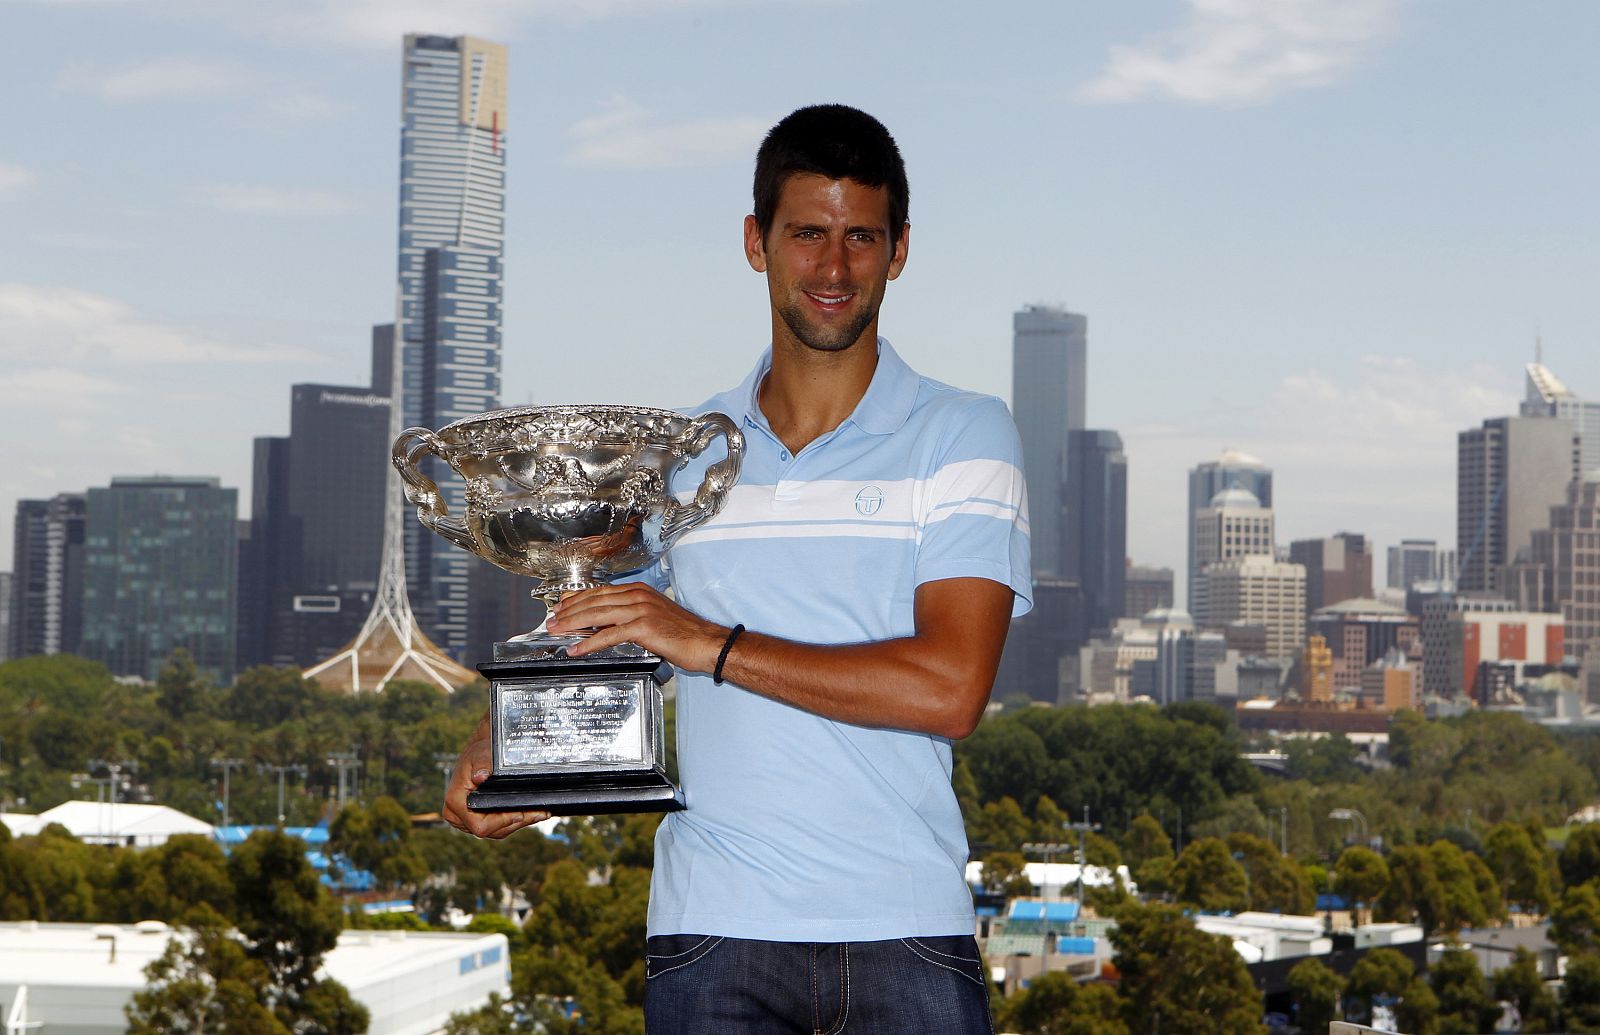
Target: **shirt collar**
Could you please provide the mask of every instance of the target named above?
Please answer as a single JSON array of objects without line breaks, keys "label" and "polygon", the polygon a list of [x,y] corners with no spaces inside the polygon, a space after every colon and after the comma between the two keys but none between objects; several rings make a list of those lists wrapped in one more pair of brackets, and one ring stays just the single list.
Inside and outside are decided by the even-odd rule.
[{"label": "shirt collar", "polygon": [[[845,423],[853,423],[867,434],[886,435],[899,431],[909,417],[918,391],[919,377],[898,355],[886,338],[877,338],[878,362],[868,389]],[[744,415],[746,419],[762,427],[769,427],[759,404],[756,393],[771,367],[771,350],[770,345],[753,370],[735,392],[735,396],[744,402]]]}]

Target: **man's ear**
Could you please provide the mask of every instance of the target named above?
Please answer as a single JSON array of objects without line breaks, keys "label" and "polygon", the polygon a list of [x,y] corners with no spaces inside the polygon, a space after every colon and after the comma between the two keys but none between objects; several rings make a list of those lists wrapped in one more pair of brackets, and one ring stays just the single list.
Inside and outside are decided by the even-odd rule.
[{"label": "man's ear", "polygon": [[764,243],[760,226],[754,215],[747,215],[744,220],[743,228],[744,248],[747,260],[753,270],[759,273],[766,273],[767,265]]}]

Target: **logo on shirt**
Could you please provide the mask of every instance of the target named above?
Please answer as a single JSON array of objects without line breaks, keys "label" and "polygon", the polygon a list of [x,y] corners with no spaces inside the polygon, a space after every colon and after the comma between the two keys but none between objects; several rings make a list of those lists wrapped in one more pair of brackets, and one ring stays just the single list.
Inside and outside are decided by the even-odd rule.
[{"label": "logo on shirt", "polygon": [[882,507],[884,500],[883,492],[876,486],[867,486],[858,492],[854,499],[855,507],[858,513],[864,516],[870,516],[876,514]]}]

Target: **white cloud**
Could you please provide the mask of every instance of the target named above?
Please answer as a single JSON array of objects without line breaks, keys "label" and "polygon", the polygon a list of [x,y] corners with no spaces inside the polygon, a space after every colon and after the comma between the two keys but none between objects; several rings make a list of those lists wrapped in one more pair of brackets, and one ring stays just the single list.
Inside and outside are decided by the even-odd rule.
[{"label": "white cloud", "polygon": [[1397,0],[1188,0],[1192,11],[1182,26],[1134,46],[1112,46],[1108,65],[1097,78],[1078,89],[1079,99],[1095,102],[1128,102],[1151,98],[1202,104],[1255,103],[1294,89],[1327,85],[1352,68],[1369,46],[1392,30]]},{"label": "white cloud", "polygon": [[183,57],[175,57],[106,68],[87,62],[70,62],[57,77],[56,86],[66,91],[91,95],[109,102],[120,103],[153,100],[177,100],[206,101],[221,95],[236,94],[256,81],[254,73],[239,64]]},{"label": "white cloud", "polygon": [[279,215],[315,215],[342,214],[357,210],[361,206],[354,198],[328,191],[299,187],[278,187],[238,184],[216,184],[199,187],[196,193],[197,203],[220,210],[254,214]]},{"label": "white cloud", "polygon": [[119,300],[83,290],[0,282],[0,358],[11,377],[45,377],[53,367],[27,369],[44,356],[54,363],[68,362],[76,368],[88,363],[175,364],[198,362],[245,363],[320,362],[318,354],[304,348],[273,345],[246,345],[217,338],[186,327],[158,322]]},{"label": "white cloud", "polygon": [[0,161],[0,201],[18,195],[37,181],[37,176],[32,170],[17,164]]},{"label": "white cloud", "polygon": [[771,124],[769,119],[744,117],[711,118],[672,123],[658,123],[650,110],[620,97],[608,103],[604,112],[576,122],[568,131],[576,143],[566,157],[572,164],[613,168],[682,168],[746,158],[751,154]]},{"label": "white cloud", "polygon": [[[47,367],[33,370],[8,370],[0,376],[0,397],[7,398],[7,407],[13,409],[35,407],[59,412],[63,403],[76,404],[126,393],[129,389],[126,385],[111,379],[93,376],[78,370],[61,367]],[[69,420],[63,427],[72,426]]]}]

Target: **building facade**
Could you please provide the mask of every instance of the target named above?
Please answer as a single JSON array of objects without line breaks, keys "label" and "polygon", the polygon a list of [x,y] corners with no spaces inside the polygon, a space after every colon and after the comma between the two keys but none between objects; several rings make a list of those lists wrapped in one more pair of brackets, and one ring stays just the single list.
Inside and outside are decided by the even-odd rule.
[{"label": "building facade", "polygon": [[1531,545],[1532,533],[1547,524],[1549,508],[1564,501],[1567,484],[1572,480],[1574,435],[1570,422],[1547,417],[1504,417],[1484,421],[1481,427],[1458,433],[1457,542],[1460,553],[1457,586],[1468,593],[1500,593],[1504,568]]},{"label": "building facade", "polygon": [[1256,554],[1216,562],[1205,568],[1207,613],[1201,624],[1211,626],[1224,626],[1234,623],[1263,626],[1266,631],[1266,657],[1282,659],[1295,657],[1303,646],[1305,634],[1305,570],[1302,565],[1277,561],[1273,556]]},{"label": "building facade", "polygon": [[1594,471],[1568,485],[1566,502],[1551,508],[1548,527],[1534,532],[1529,558],[1508,568],[1508,594],[1524,611],[1561,612],[1565,621],[1566,651],[1590,664],[1600,659],[1600,471]]},{"label": "building facade", "polygon": [[1436,541],[1431,539],[1403,539],[1400,544],[1388,547],[1386,582],[1388,588],[1407,592],[1414,583],[1439,579],[1438,549]]},{"label": "building facade", "polygon": [[290,434],[285,438],[257,438],[249,540],[241,544],[240,584],[253,590],[248,598],[241,594],[240,663],[307,666],[339,649],[355,636],[370,607],[380,568],[389,463],[389,396],[366,386],[299,384],[291,387]]},{"label": "building facade", "polygon": [[[399,231],[399,299],[395,334],[401,349],[403,420],[406,426],[438,427],[498,405],[501,388],[507,54],[503,45],[472,38],[413,35],[404,38]],[[467,638],[469,556],[412,522],[406,528],[407,581],[420,625],[444,648],[460,654]],[[441,462],[430,460],[427,466],[452,512],[462,512],[464,487]]]},{"label": "building facade", "polygon": [[1289,558],[1291,562],[1304,565],[1307,573],[1307,613],[1347,600],[1371,598],[1373,594],[1372,575],[1372,557],[1366,538],[1359,534],[1341,532],[1331,537],[1293,541],[1290,545]]},{"label": "building facade", "polygon": [[1129,565],[1124,580],[1124,617],[1138,618],[1151,611],[1159,609],[1171,609],[1174,605],[1174,574],[1171,568],[1136,565]]},{"label": "building facade", "polygon": [[47,500],[19,500],[16,507],[13,546],[14,551],[10,597],[10,624],[7,649],[11,657],[78,652],[83,629],[84,544],[86,499],[82,493],[64,493]]},{"label": "building facade", "polygon": [[1033,580],[1034,606],[1029,613],[1012,621],[994,684],[994,698],[998,700],[1020,694],[1047,704],[1060,704],[1063,686],[1063,658],[1069,667],[1075,664],[1080,649],[1089,639],[1084,595],[1077,579],[1035,576]]},{"label": "building facade", "polygon": [[1063,540],[1059,562],[1065,577],[1076,579],[1083,594],[1086,621],[1092,631],[1107,631],[1123,611],[1126,573],[1127,464],[1120,437],[1112,430],[1075,430],[1069,431],[1062,517]]},{"label": "building facade", "polygon": [[1199,576],[1205,565],[1197,557],[1197,523],[1200,513],[1211,506],[1217,494],[1232,488],[1242,489],[1254,496],[1259,506],[1269,512],[1273,509],[1272,472],[1259,459],[1236,450],[1223,451],[1217,460],[1200,464],[1190,471],[1188,481],[1186,598],[1189,611],[1198,615],[1197,599]]},{"label": "building facade", "polygon": [[1204,506],[1192,515],[1191,536],[1195,567],[1189,593],[1195,604],[1191,613],[1199,623],[1206,626],[1224,626],[1229,620],[1213,614],[1209,602],[1209,573],[1212,565],[1248,556],[1264,556],[1271,559],[1275,556],[1275,528],[1273,511],[1262,503],[1251,491],[1238,486],[1220,491]]},{"label": "building facade", "polygon": [[110,487],[88,490],[86,507],[84,625],[80,654],[105,664],[115,674],[154,680],[167,658],[176,648],[188,649],[198,669],[221,686],[231,681],[235,670],[237,546],[237,491],[221,487],[217,479],[155,477],[114,478]]},{"label": "building facade", "polygon": [[1526,394],[1520,409],[1521,415],[1552,417],[1568,421],[1573,428],[1575,439],[1573,476],[1579,478],[1600,470],[1600,402],[1583,400],[1573,393],[1540,361],[1526,367]]},{"label": "building facade", "polygon": [[1356,598],[1314,610],[1308,621],[1307,635],[1322,636],[1332,653],[1331,674],[1335,690],[1340,691],[1362,688],[1365,670],[1397,648],[1404,655],[1420,642],[1419,620],[1402,609],[1372,599]]},{"label": "building facade", "polygon": [[1494,598],[1462,596],[1456,597],[1441,596],[1426,601],[1421,626],[1424,656],[1423,686],[1429,696],[1480,698],[1480,681],[1485,663],[1502,663],[1522,668],[1532,664],[1542,669],[1560,665],[1565,655],[1565,620],[1561,614],[1525,611],[1512,601]]},{"label": "building facade", "polygon": [[1012,408],[1021,441],[1029,509],[1032,570],[1047,577],[1071,575],[1063,561],[1063,507],[1070,432],[1086,428],[1087,318],[1054,306],[1031,305],[1014,314]]}]

